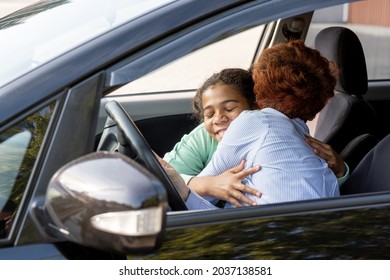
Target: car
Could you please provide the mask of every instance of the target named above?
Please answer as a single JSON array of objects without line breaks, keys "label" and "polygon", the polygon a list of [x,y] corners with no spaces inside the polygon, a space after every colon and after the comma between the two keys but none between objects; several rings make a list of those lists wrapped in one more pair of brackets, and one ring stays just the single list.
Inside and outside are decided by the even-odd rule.
[{"label": "car", "polygon": [[[390,43],[389,11],[365,7],[382,1],[314,0],[258,0],[188,1],[70,0],[66,1],[40,1],[0,19],[0,101],[0,219],[0,259],[313,259],[388,259],[390,255],[390,191],[386,190],[344,194],[339,197],[217,210],[189,211],[174,186],[152,152],[162,156],[197,125],[191,117],[193,96],[202,81],[212,73],[227,67],[249,68],[263,49],[291,38],[302,39],[311,46],[317,33],[328,26],[346,26],[358,35],[364,47],[369,81],[364,99],[379,115],[378,121],[368,123],[381,129],[375,137],[380,141],[390,132],[389,118],[390,112]],[[384,22],[364,23],[358,15],[380,10]],[[370,14],[370,19],[376,20],[381,17]],[[384,176],[383,186],[390,185]],[[351,170],[351,177],[358,168]]]}]

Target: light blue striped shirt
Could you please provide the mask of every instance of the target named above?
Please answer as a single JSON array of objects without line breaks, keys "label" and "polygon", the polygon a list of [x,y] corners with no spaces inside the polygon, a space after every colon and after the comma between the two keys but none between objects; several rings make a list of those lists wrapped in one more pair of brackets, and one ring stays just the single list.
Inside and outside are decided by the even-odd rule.
[{"label": "light blue striped shirt", "polygon": [[[336,177],[325,161],[316,155],[304,139],[304,135],[309,135],[309,130],[305,122],[299,119],[291,119],[275,109],[267,108],[260,110],[244,111],[232,122],[218,146],[211,161],[198,176],[216,176],[237,165],[245,158],[247,168],[259,164],[262,170],[246,178],[242,183],[257,189],[262,193],[262,197],[258,198],[251,195],[245,194],[259,205],[263,204],[339,196],[339,189]],[[201,197],[192,191],[186,202],[188,209],[206,209],[215,208],[214,204],[218,199],[211,197]],[[228,202],[225,207],[235,207]]]}]

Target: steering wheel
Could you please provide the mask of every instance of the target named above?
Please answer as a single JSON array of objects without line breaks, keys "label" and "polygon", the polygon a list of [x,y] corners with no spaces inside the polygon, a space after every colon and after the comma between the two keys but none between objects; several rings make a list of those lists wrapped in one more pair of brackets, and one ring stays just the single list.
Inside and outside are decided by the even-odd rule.
[{"label": "steering wheel", "polygon": [[118,135],[118,139],[123,136],[124,140],[131,146],[136,155],[142,160],[145,165],[154,175],[158,177],[163,184],[167,192],[169,205],[173,211],[187,210],[187,206],[181,197],[175,186],[172,182],[155,156],[146,140],[136,126],[134,122],[124,109],[116,100],[106,102],[105,109],[110,118],[114,121],[117,126],[118,133],[123,135]]}]

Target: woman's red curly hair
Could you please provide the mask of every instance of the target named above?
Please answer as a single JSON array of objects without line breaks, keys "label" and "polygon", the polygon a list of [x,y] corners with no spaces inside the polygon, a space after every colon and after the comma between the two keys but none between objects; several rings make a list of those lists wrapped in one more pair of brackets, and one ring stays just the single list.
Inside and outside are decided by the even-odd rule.
[{"label": "woman's red curly hair", "polygon": [[279,44],[264,50],[252,68],[254,83],[254,92],[256,97],[256,101],[260,109],[270,107],[275,109],[283,113],[290,118],[299,118],[305,121],[312,120],[315,116],[325,105],[328,99],[334,95],[334,88],[336,84],[335,72],[336,68],[333,62],[331,63],[316,50],[305,46],[303,42],[298,40]]}]

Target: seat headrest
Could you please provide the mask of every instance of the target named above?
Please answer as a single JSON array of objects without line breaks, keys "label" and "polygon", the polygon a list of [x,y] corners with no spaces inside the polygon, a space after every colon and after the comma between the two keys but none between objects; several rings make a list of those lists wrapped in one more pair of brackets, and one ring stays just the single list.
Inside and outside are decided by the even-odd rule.
[{"label": "seat headrest", "polygon": [[318,33],[315,39],[315,48],[324,56],[329,60],[333,61],[337,64],[339,73],[337,84],[335,89],[340,92],[352,95],[363,96],[367,91],[368,85],[367,70],[364,52],[360,41],[356,34],[348,28],[342,27],[330,27],[324,29]]}]

